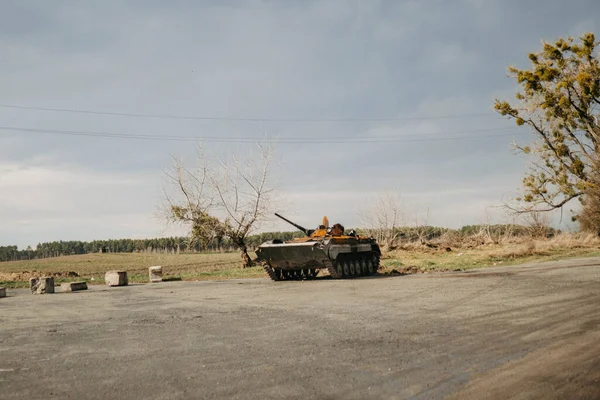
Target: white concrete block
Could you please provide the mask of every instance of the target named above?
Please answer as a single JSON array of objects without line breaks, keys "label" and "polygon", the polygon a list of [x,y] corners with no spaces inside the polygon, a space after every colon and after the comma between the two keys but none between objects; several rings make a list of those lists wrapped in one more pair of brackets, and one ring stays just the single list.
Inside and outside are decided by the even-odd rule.
[{"label": "white concrete block", "polygon": [[162,280],[162,267],[160,266],[153,266],[149,267],[149,276],[150,282],[156,283],[157,282],[161,282]]},{"label": "white concrete block", "polygon": [[55,293],[54,277],[41,277],[39,278],[30,278],[30,288],[33,294],[38,294]]},{"label": "white concrete block", "polygon": [[124,286],[128,285],[128,279],[127,272],[125,271],[109,271],[105,273],[105,281],[108,286]]},{"label": "white concrete block", "polygon": [[0,287],[0,298],[6,297],[6,288],[2,287]]}]

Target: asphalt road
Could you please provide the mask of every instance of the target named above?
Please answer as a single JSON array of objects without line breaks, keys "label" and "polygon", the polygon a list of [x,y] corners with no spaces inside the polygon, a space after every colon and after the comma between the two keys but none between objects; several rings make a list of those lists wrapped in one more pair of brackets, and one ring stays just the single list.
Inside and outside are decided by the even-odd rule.
[{"label": "asphalt road", "polygon": [[7,298],[0,299],[0,398],[7,399],[343,399],[531,398],[556,399],[600,399],[600,258],[481,270],[471,273],[418,275],[341,280],[322,279],[306,282],[272,282],[265,279],[216,282],[174,282],[114,288],[95,286],[84,292],[33,295],[25,290],[11,290]]}]

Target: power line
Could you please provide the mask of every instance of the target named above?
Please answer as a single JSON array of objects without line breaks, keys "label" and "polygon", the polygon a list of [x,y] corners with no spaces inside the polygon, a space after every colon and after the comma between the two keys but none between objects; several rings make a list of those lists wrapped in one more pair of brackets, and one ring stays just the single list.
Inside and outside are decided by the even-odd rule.
[{"label": "power line", "polygon": [[105,136],[110,137],[114,136],[121,137],[128,137],[133,136],[142,138],[175,140],[179,139],[186,140],[244,140],[253,141],[269,139],[282,140],[313,140],[317,141],[330,139],[335,140],[340,139],[344,140],[366,139],[370,140],[377,139],[393,139],[409,137],[413,136],[417,137],[428,136],[449,135],[481,132],[514,130],[514,128],[492,128],[469,130],[463,130],[451,132],[423,133],[399,135],[369,136],[335,137],[314,136],[278,137],[250,137],[228,136],[218,135],[220,136],[190,136],[168,135],[144,134],[116,133],[84,131],[61,130],[20,127],[0,126],[0,130],[10,130],[31,132],[52,133],[74,133],[98,136]]},{"label": "power line", "polygon": [[[452,140],[489,138],[503,136],[514,136],[516,132],[513,128],[495,128],[447,133],[431,133],[378,137],[340,137],[336,138],[326,137],[278,137],[272,138],[264,137],[260,138],[213,136],[196,137],[192,136],[175,136],[144,134],[118,133],[68,130],[47,129],[5,126],[0,126],[0,130],[21,132],[66,135],[85,137],[94,137],[120,139],[153,140],[166,141],[197,141],[220,143],[254,143],[258,141],[269,141],[274,143],[303,144],[355,143],[389,143]],[[460,135],[468,133],[491,131],[506,131],[511,129],[512,133],[505,133],[489,135],[451,136],[447,135]]]},{"label": "power line", "polygon": [[233,117],[201,116],[172,115],[164,114],[129,113],[117,112],[110,112],[86,110],[61,108],[37,107],[5,104],[0,104],[0,107],[25,110],[86,114],[112,116],[163,119],[196,120],[242,122],[347,122],[375,122],[417,120],[426,120],[449,119],[481,117],[498,115],[494,113],[479,113],[433,116],[403,117],[377,117],[355,118],[267,118]]}]

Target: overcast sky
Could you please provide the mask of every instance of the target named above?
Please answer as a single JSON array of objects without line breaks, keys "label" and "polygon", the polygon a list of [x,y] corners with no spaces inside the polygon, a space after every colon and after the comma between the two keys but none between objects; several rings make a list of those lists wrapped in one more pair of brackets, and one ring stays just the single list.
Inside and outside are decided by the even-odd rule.
[{"label": "overcast sky", "polygon": [[[380,192],[395,188],[403,198],[409,219],[416,209],[430,208],[429,224],[453,227],[482,222],[490,213],[501,223],[503,217],[491,209],[516,192],[528,161],[512,152],[511,141],[527,142],[533,136],[491,112],[494,97],[513,99],[517,84],[505,72],[509,64],[525,66],[528,52],[539,49],[541,41],[597,30],[600,3],[593,1],[474,0],[438,1],[276,1],[109,0],[95,1],[0,0],[0,237],[0,245],[31,246],[43,241],[154,237],[186,232],[167,225],[155,216],[161,198],[164,169],[169,166],[171,154],[193,160],[193,141],[147,140],[67,135],[55,131],[78,131],[141,135],[254,138],[269,137],[275,143],[276,165],[273,171],[287,208],[277,210],[305,226],[316,227],[323,215],[350,228],[361,225],[359,215]],[[222,120],[135,117],[22,109],[5,106],[52,108],[117,113],[226,118]],[[211,156],[247,152],[254,144],[205,142],[204,147]],[[262,230],[289,229],[285,224],[274,222],[263,225]],[[264,121],[234,121],[246,118]],[[301,143],[283,143],[290,138]]]}]

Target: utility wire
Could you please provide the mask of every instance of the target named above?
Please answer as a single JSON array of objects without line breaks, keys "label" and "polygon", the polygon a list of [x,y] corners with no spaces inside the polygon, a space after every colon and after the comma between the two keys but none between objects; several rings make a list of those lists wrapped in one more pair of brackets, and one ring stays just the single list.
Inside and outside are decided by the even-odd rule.
[{"label": "utility wire", "polygon": [[497,114],[491,112],[487,113],[479,113],[436,116],[408,117],[378,117],[356,118],[258,118],[236,117],[196,116],[160,114],[130,113],[97,111],[62,108],[36,107],[6,104],[0,104],[0,107],[25,110],[85,114],[126,117],[165,119],[194,120],[223,121],[268,122],[293,122],[297,123],[302,122],[367,122],[378,121],[382,122],[389,121],[420,120],[454,119],[492,116]]},{"label": "utility wire", "polygon": [[[497,128],[447,133],[430,133],[381,137],[340,137],[336,138],[326,137],[276,137],[272,138],[266,137],[259,138],[239,137],[208,136],[202,137],[141,134],[117,133],[84,131],[29,128],[22,127],[0,126],[0,130],[33,133],[41,133],[87,137],[94,137],[123,139],[174,141],[184,141],[226,143],[254,143],[258,141],[269,141],[275,143],[306,144],[351,143],[388,143],[411,142],[448,140],[491,138],[501,136],[514,136],[517,132],[512,128]],[[511,130],[511,133],[503,133],[490,135],[446,136],[483,131],[494,131],[502,131]]]}]

